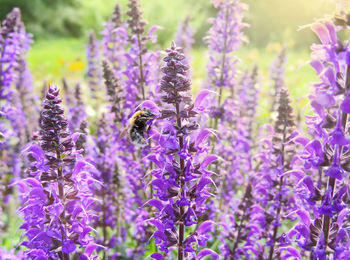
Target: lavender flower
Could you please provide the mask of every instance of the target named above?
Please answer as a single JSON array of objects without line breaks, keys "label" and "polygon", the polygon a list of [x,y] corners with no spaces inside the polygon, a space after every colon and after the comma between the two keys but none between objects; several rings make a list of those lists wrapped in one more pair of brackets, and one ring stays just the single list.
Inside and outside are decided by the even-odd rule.
[{"label": "lavender flower", "polygon": [[276,112],[278,104],[278,100],[277,98],[282,87],[284,87],[284,78],[286,62],[286,49],[284,46],[274,60],[270,69],[270,78],[273,82],[273,86],[270,90],[270,95],[272,99],[272,105],[271,103],[270,113],[275,112]]},{"label": "lavender flower", "polygon": [[26,57],[28,51],[32,42],[32,36],[26,32],[25,28],[22,22],[19,27],[19,52],[17,65],[15,70],[16,70],[17,77],[15,85],[16,87],[16,92],[14,93],[13,106],[16,107],[17,113],[17,119],[19,127],[17,136],[21,137],[20,138],[20,145],[25,145],[23,144],[30,141],[33,130],[38,126],[34,123],[37,122],[37,117],[35,116],[39,111],[36,102],[38,97],[34,94],[33,81],[32,76],[27,64]]},{"label": "lavender flower", "polygon": [[[166,65],[162,68],[163,76],[160,85],[163,93],[162,100],[165,107],[161,112],[160,119],[165,119],[161,133],[154,131],[152,139],[157,143],[153,149],[155,153],[147,157],[158,167],[150,172],[156,178],[151,182],[156,192],[154,196],[159,199],[152,199],[146,204],[157,207],[158,211],[149,222],[157,228],[152,237],[155,238],[155,243],[158,248],[167,253],[172,245],[177,247],[178,260],[196,255],[199,246],[204,246],[208,238],[205,231],[212,225],[210,221],[202,223],[197,229],[186,236],[186,228],[199,223],[199,217],[206,212],[205,201],[210,197],[208,185],[213,182],[210,177],[211,173],[205,169],[212,162],[218,158],[214,155],[208,155],[209,148],[205,142],[211,133],[206,129],[196,132],[198,126],[194,118],[197,114],[195,105],[191,103],[191,97],[188,92],[192,84],[187,76],[189,68],[183,64],[184,56],[173,41],[171,48],[166,49],[167,55],[164,59]],[[217,257],[216,253],[212,252],[213,257]],[[205,254],[199,251],[198,255]]]},{"label": "lavender flower", "polygon": [[215,2],[214,4],[216,8],[220,8],[216,18],[211,20],[212,26],[209,31],[208,36],[204,39],[208,45],[210,53],[210,62],[208,65],[208,74],[209,78],[208,82],[208,86],[215,86],[218,88],[219,94],[215,110],[219,113],[222,104],[223,88],[230,88],[232,93],[235,85],[235,76],[236,72],[234,68],[238,60],[230,54],[239,49],[244,39],[242,29],[248,25],[243,22],[243,11],[247,9],[247,6],[238,0],[231,0],[229,1]]},{"label": "lavender flower", "polygon": [[69,124],[71,131],[76,131],[81,127],[82,123],[87,121],[87,118],[85,105],[82,99],[81,92],[81,88],[79,83],[77,83],[75,87],[74,96],[74,98],[75,104],[69,108],[70,119]]},{"label": "lavender flower", "polygon": [[19,30],[21,25],[20,16],[20,11],[17,7],[8,14],[6,18],[2,23],[0,31],[0,103],[0,147],[5,148],[10,137],[13,134],[10,127],[7,123],[12,123],[11,116],[16,113],[12,107],[11,109],[10,103],[12,96],[12,92],[13,92],[10,88],[16,76],[15,69],[16,68],[20,51],[19,49],[20,45],[19,41],[20,35]]},{"label": "lavender flower", "polygon": [[221,256],[225,259],[239,259],[245,256],[248,260],[253,255],[257,258],[262,257],[262,247],[256,242],[262,237],[262,231],[258,224],[261,222],[261,217],[263,214],[264,210],[255,202],[252,182],[248,182],[241,200],[238,206],[235,210],[235,214],[231,215],[227,214],[225,217],[228,219],[221,223],[223,229],[220,233],[219,237],[221,244],[219,247]]},{"label": "lavender flower", "polygon": [[111,64],[114,75],[121,81],[122,76],[121,74],[122,70],[122,66],[125,64],[124,55],[125,50],[127,43],[128,38],[126,24],[122,24],[121,15],[120,5],[116,4],[111,17],[109,21],[105,25],[105,27],[102,33],[103,37],[102,41],[103,51],[104,58]]},{"label": "lavender flower", "polygon": [[91,244],[93,239],[90,233],[92,229],[88,225],[93,215],[89,208],[92,202],[90,187],[94,181],[88,173],[93,167],[84,161],[74,149],[74,136],[70,135],[67,128],[69,122],[63,117],[64,111],[60,105],[59,90],[54,86],[50,85],[43,103],[40,122],[40,131],[38,143],[32,143],[25,147],[23,151],[29,158],[31,162],[27,171],[28,177],[19,183],[23,205],[19,210],[25,222],[20,226],[28,240],[20,244],[28,248],[25,253],[27,259],[36,259],[38,255],[48,258],[69,259],[69,255],[78,251],[77,245],[87,249],[86,254],[81,255],[81,259],[87,259],[91,254]]},{"label": "lavender flower", "polygon": [[10,94],[8,89],[11,85],[15,77],[14,70],[16,67],[18,61],[19,49],[20,41],[19,43],[21,22],[20,17],[20,11],[17,7],[8,14],[6,18],[3,22],[1,28],[1,36],[0,40],[1,52],[0,73],[1,77],[0,86],[0,96],[2,100],[6,95]]},{"label": "lavender flower", "polygon": [[[155,31],[159,28],[156,26],[151,27],[147,34],[145,29],[146,21],[142,19],[142,12],[139,5],[138,0],[129,0],[128,6],[130,9],[127,13],[129,19],[127,20],[129,32],[129,36],[128,40],[131,45],[131,48],[129,52],[125,53],[126,65],[124,73],[127,79],[125,83],[126,87],[126,98],[125,109],[129,109],[132,114],[135,109],[135,105],[148,98],[147,96],[156,95],[155,89],[151,89],[149,86],[156,85],[158,65],[158,58],[160,54],[159,52],[150,52],[146,46],[149,41],[154,42],[156,39]],[[148,88],[148,94],[147,91],[147,86]]]},{"label": "lavender flower", "polygon": [[107,62],[103,60],[103,76],[105,81],[105,85],[107,89],[107,97],[110,104],[110,111],[113,115],[113,119],[114,125],[121,123],[126,124],[126,116],[124,111],[123,110],[124,101],[123,98],[125,94],[117,79],[114,75],[111,68]]},{"label": "lavender flower", "polygon": [[254,139],[252,135],[253,135],[253,131],[258,99],[258,91],[257,87],[258,81],[258,68],[256,64],[253,68],[251,74],[247,71],[243,76],[241,82],[239,85],[238,100],[239,114],[240,118],[245,120],[244,124],[248,126],[248,130],[245,134],[246,139]]},{"label": "lavender flower", "polygon": [[[21,20],[20,10],[16,8],[11,11],[2,23],[0,30],[0,162],[0,204],[4,215],[9,215],[8,203],[14,189],[9,185],[16,177],[20,177],[22,163],[18,154],[21,148],[30,138],[30,133],[34,126],[30,124],[29,114],[24,111],[27,107],[19,101],[32,102],[31,107],[36,108],[29,96],[24,86],[30,91],[31,85],[31,76],[25,61],[25,56],[28,50],[31,41],[30,35],[26,33],[25,28]],[[7,229],[11,219],[8,217],[2,228]]]},{"label": "lavender flower", "polygon": [[[243,34],[242,29],[247,26],[243,21],[243,11],[248,7],[239,1],[229,1],[215,2],[214,6],[220,9],[215,19],[211,19],[212,26],[209,31],[208,35],[205,39],[208,45],[210,53],[210,58],[208,66],[208,88],[218,93],[217,100],[208,100],[207,105],[210,109],[210,126],[218,132],[217,138],[213,141],[216,153],[220,154],[223,160],[216,163],[215,170],[220,173],[221,180],[216,181],[220,187],[218,190],[220,191],[218,207],[225,212],[235,207],[232,198],[236,191],[237,186],[244,182],[241,171],[245,172],[249,171],[250,165],[250,159],[246,157],[251,146],[246,137],[248,130],[243,119],[239,117],[239,111],[235,97],[234,88],[237,88],[236,83],[236,71],[235,64],[238,60],[232,55],[240,46],[243,41]],[[231,95],[223,100],[224,88],[230,91]]]},{"label": "lavender flower", "polygon": [[87,75],[88,79],[88,83],[91,93],[91,97],[94,99],[98,98],[97,97],[96,91],[100,90],[101,85],[102,75],[100,63],[100,45],[97,39],[94,31],[90,31],[89,38],[89,43],[86,48],[87,52],[88,68]]},{"label": "lavender flower", "polygon": [[[289,232],[288,237],[292,238],[297,234],[298,245],[303,250],[311,251],[310,255],[312,259],[325,259],[329,257],[342,259],[348,253],[349,235],[347,230],[348,222],[348,210],[346,206],[348,202],[348,186],[344,179],[350,169],[348,168],[349,146],[347,127],[348,115],[350,79],[350,59],[348,45],[341,43],[338,39],[337,32],[348,28],[342,24],[327,20],[314,23],[311,28],[318,36],[322,43],[312,44],[311,65],[315,70],[320,79],[319,83],[314,84],[314,93],[310,95],[311,105],[316,113],[307,123],[312,139],[306,138],[300,138],[300,142],[304,147],[304,151],[301,157],[305,163],[305,173],[299,175],[298,195],[304,204],[303,208],[296,212],[300,217],[299,223]],[[308,170],[315,175],[307,175]],[[306,213],[308,210],[311,214]]]},{"label": "lavender flower", "polygon": [[103,255],[103,259],[108,259],[113,255],[121,255],[120,251],[116,254],[112,254],[110,249],[122,243],[122,239],[120,235],[121,231],[122,216],[124,196],[122,186],[121,179],[119,175],[119,169],[112,153],[112,146],[110,142],[111,135],[108,122],[104,114],[102,114],[102,117],[98,123],[97,128],[97,136],[94,140],[93,145],[89,147],[91,163],[95,165],[97,171],[94,172],[94,176],[100,183],[100,185],[96,185],[94,192],[95,196],[99,200],[94,205],[96,212],[98,212],[93,225],[100,230],[100,234],[97,238],[97,242],[105,247]]},{"label": "lavender flower", "polygon": [[193,34],[193,30],[190,26],[189,24],[190,22],[190,17],[189,15],[180,23],[177,35],[176,36],[176,44],[183,47],[183,52],[186,58],[188,63],[189,63],[189,54],[194,43]]},{"label": "lavender flower", "polygon": [[[146,244],[150,235],[144,222],[148,217],[146,210],[141,207],[145,201],[145,195],[139,192],[144,189],[145,184],[143,179],[146,171],[149,166],[149,162],[143,163],[135,160],[148,152],[144,149],[141,151],[126,139],[120,139],[119,136],[123,126],[127,124],[128,114],[123,108],[125,104],[125,92],[121,87],[110,66],[105,62],[103,63],[105,84],[107,88],[107,97],[109,104],[108,109],[109,113],[106,122],[114,132],[110,133],[106,128],[105,140],[114,140],[113,145],[107,145],[107,150],[102,157],[109,163],[105,168],[109,170],[109,176],[113,176],[114,183],[118,183],[112,188],[119,194],[110,195],[111,200],[116,210],[114,215],[117,219],[117,233],[111,239],[118,242],[118,248],[119,255],[123,255],[121,245],[125,239],[125,232],[132,234],[134,244],[136,241],[136,246],[134,245],[125,252],[126,256],[136,258],[141,258],[144,254]],[[111,181],[102,181],[107,188],[111,185]],[[123,208],[124,214],[119,213]],[[127,223],[125,228],[122,223]],[[114,152],[118,154],[114,157]],[[108,159],[106,158],[114,158],[114,160]],[[134,225],[129,224],[134,222]]]},{"label": "lavender flower", "polygon": [[[265,209],[265,220],[262,225],[262,229],[266,230],[263,237],[267,240],[266,245],[270,248],[266,259],[273,259],[276,254],[275,249],[279,237],[279,228],[281,225],[283,217],[293,210],[295,210],[295,201],[293,197],[293,187],[290,182],[290,178],[286,177],[285,173],[292,170],[293,164],[293,159],[296,154],[296,148],[293,142],[295,124],[288,92],[285,88],[280,89],[278,115],[274,125],[273,137],[269,140],[267,138],[265,142],[268,146],[257,155],[260,159],[260,164],[256,179],[256,189],[259,195],[257,199]],[[281,256],[277,252],[277,257]]]}]

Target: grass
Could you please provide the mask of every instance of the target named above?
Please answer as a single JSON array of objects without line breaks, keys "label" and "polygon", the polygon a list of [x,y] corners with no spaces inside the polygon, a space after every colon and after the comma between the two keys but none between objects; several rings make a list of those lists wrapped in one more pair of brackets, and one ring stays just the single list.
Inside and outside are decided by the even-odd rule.
[{"label": "grass", "polygon": [[77,81],[84,79],[86,66],[85,49],[85,44],[83,40],[79,39],[58,39],[54,40],[44,40],[35,42],[29,52],[28,57],[29,66],[33,75],[36,88],[40,90],[44,81],[51,82],[61,85],[61,79],[64,77],[70,80]]}]

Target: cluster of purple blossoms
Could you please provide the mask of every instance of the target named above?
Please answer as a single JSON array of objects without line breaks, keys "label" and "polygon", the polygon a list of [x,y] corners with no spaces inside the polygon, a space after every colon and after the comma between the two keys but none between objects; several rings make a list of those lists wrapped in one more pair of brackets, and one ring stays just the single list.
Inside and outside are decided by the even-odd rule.
[{"label": "cluster of purple blossoms", "polygon": [[[150,171],[155,179],[149,184],[153,186],[156,199],[152,199],[146,203],[158,209],[153,218],[147,221],[158,229],[152,235],[158,248],[168,254],[173,247],[177,247],[178,259],[185,259],[191,256],[196,256],[198,260],[209,254],[216,258],[217,254],[207,248],[199,252],[200,247],[205,246],[207,238],[207,231],[212,228],[212,222],[202,220],[207,208],[205,202],[210,196],[210,189],[208,185],[213,183],[211,177],[212,173],[205,168],[218,157],[209,154],[210,148],[206,142],[212,132],[206,129],[198,130],[199,126],[194,119],[198,113],[197,108],[202,103],[203,95],[199,95],[192,105],[190,93],[191,83],[187,75],[189,69],[183,62],[185,58],[180,49],[173,42],[170,48],[166,50],[167,56],[163,59],[166,64],[162,69],[163,75],[160,85],[163,94],[162,99],[163,107],[157,120],[163,120],[161,124],[161,133],[153,129],[151,135],[156,145],[152,148],[153,153],[147,157],[158,167]],[[198,224],[198,228],[186,235],[186,228]],[[156,259],[163,259],[162,254],[155,253],[150,256]]]},{"label": "cluster of purple blossoms", "polygon": [[[208,45],[210,53],[208,68],[208,88],[219,94],[208,101],[209,113],[212,121],[208,124],[218,132],[216,138],[213,142],[215,145],[215,151],[223,160],[218,161],[215,166],[215,171],[220,172],[221,179],[216,181],[218,184],[220,193],[218,207],[224,206],[225,211],[235,207],[235,202],[231,199],[236,192],[236,187],[240,185],[244,182],[241,172],[245,172],[249,171],[250,159],[246,157],[250,148],[249,140],[245,137],[248,130],[244,120],[240,118],[239,111],[236,100],[236,96],[239,90],[236,78],[236,62],[239,60],[233,56],[233,52],[237,50],[241,45],[243,41],[243,34],[242,29],[247,26],[243,21],[243,11],[247,9],[247,6],[239,1],[216,1],[213,5],[220,9],[215,19],[211,19],[212,26],[209,31],[208,35],[205,39]],[[224,99],[225,91],[228,91],[229,95]],[[247,170],[241,167],[246,166]]]},{"label": "cluster of purple blossoms", "polygon": [[262,231],[260,239],[265,240],[266,251],[262,250],[261,255],[269,259],[273,259],[280,257],[280,253],[275,250],[280,241],[280,228],[287,215],[296,208],[293,190],[293,186],[289,174],[293,169],[295,162],[296,151],[296,146],[293,141],[296,134],[293,112],[287,89],[282,88],[279,95],[277,117],[274,123],[274,127],[271,131],[264,139],[260,140],[261,145],[256,154],[256,172],[254,176],[254,189],[256,193],[256,201],[264,210],[261,215],[259,223]]},{"label": "cluster of purple blossoms", "polygon": [[[65,119],[58,88],[44,84],[43,103],[39,120],[35,119],[36,101],[32,95],[33,85],[26,58],[31,39],[20,19],[20,12],[16,8],[7,16],[0,29],[0,212],[10,215],[8,198],[18,190],[21,204],[18,214],[23,218],[21,242],[14,251],[0,248],[0,259],[125,259],[253,259],[347,259],[350,252],[350,222],[348,173],[350,169],[350,132],[348,123],[350,110],[350,56],[349,43],[340,41],[338,35],[350,27],[350,16],[344,13],[313,23],[311,29],[320,37],[321,43],[312,45],[312,65],[321,81],[315,84],[310,99],[315,115],[308,116],[309,137],[302,136],[296,129],[288,92],[284,87],[285,49],[284,47],[271,68],[271,78],[275,85],[271,89],[272,100],[271,113],[275,124],[261,127],[258,134],[254,132],[260,121],[256,120],[259,82],[258,67],[247,69],[239,79],[238,60],[234,55],[244,41],[243,29],[247,26],[242,19],[247,6],[238,0],[211,0],[218,11],[217,17],[211,20],[212,26],[205,40],[209,47],[208,77],[205,89],[192,101],[188,54],[193,41],[188,16],[178,29],[177,42],[183,49],[172,43],[163,60],[165,64],[161,69],[159,63],[160,52],[152,50],[156,37],[156,25],[147,31],[138,0],[128,0],[128,19],[125,23],[118,4],[114,10],[102,33],[101,47],[95,35],[91,34],[88,49],[88,81],[96,107],[99,101],[105,106],[103,114],[88,118],[79,83],[73,90],[64,82],[68,121]],[[131,136],[137,115],[150,110],[154,115],[146,123],[143,142],[140,146]],[[0,229],[7,231],[10,226],[5,217]],[[105,90],[107,94],[103,102],[99,100]],[[102,88],[102,68],[106,90]],[[31,139],[39,121],[39,131]],[[22,163],[19,156],[21,149],[24,158]]]},{"label": "cluster of purple blossoms", "polygon": [[109,257],[113,257],[122,256],[121,252],[112,253],[107,249],[112,249],[122,243],[122,236],[125,240],[125,234],[121,236],[121,232],[125,233],[124,229],[119,226],[123,218],[121,213],[124,211],[124,192],[119,174],[119,168],[113,155],[110,143],[111,131],[109,124],[104,114],[103,114],[97,125],[97,134],[96,138],[92,136],[93,142],[88,146],[89,150],[89,156],[88,161],[95,166],[96,170],[93,174],[94,178],[99,181],[99,185],[94,186],[94,197],[97,199],[94,204],[94,209],[96,212],[96,216],[93,222],[94,227],[98,230],[98,235],[96,239],[96,242],[104,247],[103,255],[103,259],[109,259]]},{"label": "cluster of purple blossoms", "polygon": [[15,129],[11,129],[11,124],[14,124],[11,119],[15,113],[15,109],[11,105],[11,101],[13,97],[13,92],[10,88],[15,81],[17,74],[15,71],[18,64],[20,49],[20,41],[21,35],[20,30],[22,23],[20,19],[20,10],[16,8],[8,14],[6,18],[2,23],[0,31],[0,54],[1,52],[0,61],[0,108],[0,147],[4,149]]},{"label": "cluster of purple blossoms", "polygon": [[[91,189],[95,182],[90,173],[93,167],[85,161],[74,147],[77,136],[70,134],[67,128],[68,123],[64,116],[64,111],[60,104],[59,91],[55,86],[50,85],[43,103],[40,120],[40,130],[35,142],[28,144],[23,150],[29,161],[29,166],[26,172],[27,177],[17,183],[21,193],[22,205],[24,205],[18,210],[24,221],[20,228],[22,228],[27,239],[20,244],[26,247],[25,255],[26,259],[49,259],[70,259],[71,254],[80,255],[80,259],[95,259],[90,255],[97,246],[93,241],[91,234],[92,229],[89,224],[94,214],[90,207],[94,200]],[[85,248],[84,254],[81,249]]]},{"label": "cluster of purple blossoms", "polygon": [[333,20],[327,19],[315,23],[310,27],[317,35],[321,42],[312,45],[311,64],[321,81],[314,85],[314,90],[310,97],[312,107],[316,114],[308,117],[307,125],[312,138],[299,137],[299,141],[304,148],[301,158],[304,162],[304,169],[297,175],[298,183],[296,190],[302,205],[295,213],[299,216],[300,220],[294,228],[289,231],[287,238],[291,244],[295,237],[300,251],[299,255],[305,255],[310,251],[310,259],[344,259],[348,257],[350,243],[348,225],[350,217],[349,212],[346,206],[349,202],[349,188],[347,182],[347,175],[350,170],[348,162],[349,158],[348,118],[350,103],[350,52],[348,42],[342,43],[339,39],[337,34],[349,28],[345,21],[340,15]]},{"label": "cluster of purple blossoms", "polygon": [[244,12],[243,11],[247,9],[247,6],[238,0],[230,0],[228,1],[213,1],[214,6],[220,9],[215,19],[211,19],[212,27],[211,27],[205,40],[208,45],[210,53],[210,61],[208,64],[208,88],[212,89],[214,85],[219,90],[218,100],[214,110],[215,118],[220,112],[223,93],[225,88],[233,89],[235,85],[235,73],[236,75],[235,65],[239,60],[231,55],[231,54],[239,49],[244,39],[242,29],[248,26],[243,21]]},{"label": "cluster of purple blossoms", "polygon": [[[130,50],[125,55],[126,62],[125,69],[123,73],[126,77],[125,83],[126,91],[125,109],[129,110],[132,114],[137,106],[134,105],[152,97],[153,101],[157,95],[158,69],[158,59],[161,52],[148,50],[147,45],[150,42],[155,42],[157,38],[155,33],[159,26],[152,26],[147,33],[145,27],[147,22],[142,19],[142,12],[139,5],[138,0],[130,0],[128,4],[129,10],[127,13],[129,17],[127,21],[128,25],[128,40],[131,45]],[[153,88],[150,86],[156,86]]]},{"label": "cluster of purple blossoms", "polygon": [[[21,14],[19,8],[14,8],[7,16],[0,28],[0,199],[1,211],[4,211],[3,215],[8,217],[1,229],[7,229],[10,221],[8,204],[10,197],[13,193],[13,187],[8,186],[16,177],[20,177],[21,173],[21,161],[18,155],[22,146],[29,141],[31,132],[35,126],[35,123],[31,123],[28,116],[35,114],[30,112],[32,108],[36,108],[34,96],[32,94],[32,87],[31,76],[25,58],[31,42],[31,35],[26,33],[24,25],[21,19]],[[29,108],[25,105],[29,105]]]},{"label": "cluster of purple blossoms", "polygon": [[[214,183],[211,177],[212,173],[206,169],[209,164],[218,158],[214,155],[209,154],[210,148],[206,142],[212,132],[206,129],[198,130],[199,126],[194,118],[197,114],[197,108],[201,104],[203,96],[199,95],[195,102],[191,103],[191,97],[189,93],[191,83],[188,77],[188,66],[183,64],[185,58],[181,51],[173,42],[170,48],[166,49],[167,55],[164,59],[165,65],[162,69],[164,75],[161,80],[160,86],[163,94],[162,99],[163,108],[157,120],[163,120],[161,126],[161,132],[153,130],[151,134],[154,141],[153,153],[147,157],[158,167],[150,171],[155,179],[149,184],[153,186],[156,199],[152,199],[146,203],[157,208],[154,218],[147,221],[158,229],[151,235],[155,240],[156,246],[167,254],[171,248],[176,247],[178,259],[186,259],[191,256],[199,259],[209,254],[215,258],[219,258],[216,253],[208,249],[198,252],[205,245],[208,238],[207,231],[211,229],[212,224],[211,220],[203,222],[202,218],[207,210],[206,200],[210,197],[210,184]],[[164,259],[162,254],[155,253],[150,256],[156,259]],[[187,227],[198,225],[193,232]]]},{"label": "cluster of purple blossoms", "polygon": [[[100,121],[96,138],[93,138],[93,146],[89,148],[90,152],[89,157],[98,170],[95,177],[103,184],[96,191],[96,196],[104,203],[97,205],[97,209],[100,213],[97,223],[102,233],[98,240],[107,247],[118,248],[118,252],[115,256],[122,256],[140,258],[144,255],[146,245],[151,234],[143,223],[149,218],[148,213],[142,206],[146,200],[147,194],[143,191],[145,184],[144,177],[151,164],[147,162],[140,163],[141,159],[147,152],[148,147],[140,149],[126,138],[120,138],[122,130],[128,124],[128,120],[142,101],[154,95],[155,91],[151,87],[156,86],[156,81],[158,66],[158,60],[159,53],[148,50],[149,42],[156,39],[154,34],[156,27],[152,27],[147,35],[145,28],[146,23],[142,18],[142,13],[138,1],[132,0],[128,3],[129,10],[126,14],[130,17],[127,23],[122,23],[120,7],[116,6],[113,13],[102,34],[103,59],[103,74],[107,91],[108,112]],[[126,234],[134,238],[133,241],[126,241]],[[108,251],[103,257],[112,256]]]}]

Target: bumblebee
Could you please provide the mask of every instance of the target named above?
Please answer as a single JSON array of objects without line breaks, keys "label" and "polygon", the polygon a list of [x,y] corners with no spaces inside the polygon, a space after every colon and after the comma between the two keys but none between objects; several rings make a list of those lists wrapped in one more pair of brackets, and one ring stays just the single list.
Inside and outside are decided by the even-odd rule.
[{"label": "bumblebee", "polygon": [[127,133],[131,142],[138,146],[143,147],[147,146],[147,143],[145,139],[144,135],[149,129],[150,125],[147,125],[147,122],[155,117],[155,115],[149,111],[145,111],[142,110],[135,112],[131,118],[130,118],[128,126],[120,133],[119,138],[119,139],[123,138]]}]

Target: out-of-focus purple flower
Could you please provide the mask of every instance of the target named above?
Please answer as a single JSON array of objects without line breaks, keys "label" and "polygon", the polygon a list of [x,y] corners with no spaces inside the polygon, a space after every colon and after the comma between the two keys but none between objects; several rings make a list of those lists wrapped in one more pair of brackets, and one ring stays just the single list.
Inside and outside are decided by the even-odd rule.
[{"label": "out-of-focus purple flower", "polygon": [[87,123],[87,117],[85,103],[84,103],[81,91],[81,87],[79,83],[76,83],[73,94],[72,92],[66,81],[65,80],[63,81],[65,88],[65,95],[67,98],[67,102],[68,110],[67,117],[69,124],[69,128],[71,132],[79,132],[80,129],[83,123],[83,122]]},{"label": "out-of-focus purple flower", "polygon": [[215,6],[220,9],[216,17],[216,18],[211,19],[212,26],[209,31],[208,35],[204,40],[208,45],[210,53],[208,68],[208,89],[211,85],[218,87],[220,91],[216,108],[220,109],[223,89],[227,88],[234,92],[232,89],[235,87],[235,78],[236,70],[234,69],[238,59],[232,56],[232,52],[237,51],[244,40],[243,33],[243,28],[247,27],[247,24],[243,22],[244,12],[247,8],[247,6],[238,0],[231,0],[229,1],[222,1]]},{"label": "out-of-focus purple flower", "polygon": [[67,128],[68,123],[64,116],[64,110],[60,105],[61,101],[57,87],[50,85],[43,103],[40,120],[40,132],[37,143],[32,143],[23,148],[23,153],[29,157],[30,165],[27,170],[27,178],[18,182],[21,191],[22,207],[18,210],[25,222],[20,227],[28,239],[20,244],[26,247],[25,256],[29,259],[36,259],[38,254],[37,250],[41,250],[42,257],[62,258],[64,259],[77,250],[76,244],[83,248],[88,246],[94,239],[89,233],[93,230],[88,225],[94,215],[90,208],[93,201],[90,188],[94,181],[90,174],[93,166],[84,161],[74,149],[74,142]]},{"label": "out-of-focus purple flower", "polygon": [[9,260],[24,260],[26,259],[23,252],[21,251],[20,251],[16,253],[14,249],[7,251],[6,249],[2,248],[0,248],[0,259]]},{"label": "out-of-focus purple flower", "polygon": [[243,76],[239,85],[238,96],[238,100],[239,114],[240,118],[244,120],[244,124],[248,126],[248,131],[245,133],[243,133],[247,139],[253,139],[252,135],[253,133],[253,128],[255,120],[255,116],[257,107],[258,97],[258,92],[257,85],[259,80],[258,69],[257,64],[253,68],[251,73],[245,72]]},{"label": "out-of-focus purple flower", "polygon": [[13,133],[13,123],[11,119],[16,113],[14,108],[12,108],[10,103],[12,98],[13,90],[9,89],[14,82],[16,75],[15,70],[18,65],[20,50],[20,36],[21,38],[20,29],[22,23],[20,19],[20,10],[16,8],[11,11],[2,23],[0,31],[0,148],[4,149],[8,143],[10,138]]},{"label": "out-of-focus purple flower", "polygon": [[100,44],[98,40],[96,38],[95,32],[92,30],[89,35],[89,42],[86,48],[87,57],[88,65],[87,75],[88,79],[88,83],[91,93],[91,98],[96,99],[98,95],[97,96],[97,91],[101,88],[102,78],[101,64],[100,55]]},{"label": "out-of-focus purple flower", "polygon": [[[9,184],[16,178],[20,177],[21,169],[21,161],[18,155],[22,146],[29,140],[36,121],[35,114],[35,104],[32,89],[31,75],[28,68],[25,58],[31,42],[31,35],[26,33],[24,25],[21,20],[21,14],[19,8],[14,8],[7,16],[0,28],[0,201],[0,205],[4,214],[9,213],[9,210],[6,205],[9,201],[14,189]],[[6,229],[9,226],[5,222],[2,228]]]},{"label": "out-of-focus purple flower", "polygon": [[[215,7],[219,8],[216,18],[211,19],[212,26],[209,31],[208,35],[204,40],[208,45],[210,53],[208,68],[208,81],[205,86],[217,94],[209,97],[205,102],[208,109],[210,120],[206,123],[218,132],[213,141],[215,152],[223,159],[216,162],[211,168],[220,173],[220,178],[215,180],[219,187],[218,203],[218,207],[225,212],[229,211],[234,208],[236,201],[231,199],[236,192],[236,187],[242,184],[244,180],[241,172],[248,172],[251,167],[250,149],[251,145],[251,141],[247,138],[249,130],[247,124],[248,120],[243,119],[240,115],[239,107],[235,98],[239,92],[236,77],[236,64],[238,59],[233,56],[233,52],[239,48],[244,40],[243,33],[243,28],[247,26],[243,21],[244,10],[248,7],[239,1],[227,1],[215,2]],[[226,99],[222,97],[228,92]],[[216,212],[215,207],[211,211]]]},{"label": "out-of-focus purple flower", "polygon": [[111,64],[114,75],[121,81],[122,73],[121,75],[123,65],[125,64],[124,54],[127,43],[128,38],[126,24],[122,24],[120,4],[116,4],[111,17],[110,17],[109,21],[105,23],[104,31],[103,29],[102,33],[103,37],[102,41],[103,53],[104,58]]},{"label": "out-of-focus purple flower", "polygon": [[125,82],[126,90],[126,98],[124,107],[130,114],[135,112],[136,105],[147,99],[154,99],[159,93],[159,88],[157,85],[158,77],[160,52],[155,50],[155,52],[148,50],[147,44],[150,42],[155,42],[157,38],[155,33],[159,27],[157,26],[152,26],[147,33],[145,27],[147,23],[142,17],[142,13],[138,0],[129,0],[128,6],[129,10],[126,14],[130,17],[127,21],[128,25],[128,40],[131,45],[131,47],[129,51],[125,53],[125,69],[123,73],[126,78]]},{"label": "out-of-focus purple flower", "polygon": [[124,212],[124,200],[125,200],[122,180],[119,167],[113,153],[113,146],[110,141],[112,135],[107,118],[103,114],[97,125],[97,136],[93,138],[93,144],[89,146],[89,160],[97,168],[93,175],[95,179],[99,181],[99,185],[94,186],[94,196],[99,199],[94,204],[94,208],[97,213],[94,221],[94,225],[99,232],[99,234],[96,238],[98,243],[105,247],[103,255],[108,258],[112,255],[112,251],[110,249],[120,245],[123,241],[120,235],[121,231],[121,224],[124,219],[122,212]]},{"label": "out-of-focus purple flower", "polygon": [[279,93],[277,114],[277,118],[274,123],[274,131],[267,137],[265,142],[266,146],[257,154],[258,164],[257,168],[258,172],[254,176],[256,182],[255,187],[257,194],[256,200],[264,207],[264,220],[261,226],[265,231],[262,237],[267,240],[266,245],[270,248],[264,256],[268,259],[274,259],[274,257],[280,257],[279,251],[275,251],[279,238],[279,227],[282,225],[285,214],[295,209],[295,200],[293,196],[293,186],[291,181],[294,180],[290,176],[285,174],[291,171],[293,167],[294,159],[296,152],[296,147],[293,141],[295,125],[291,103],[287,89],[282,88]]},{"label": "out-of-focus purple flower", "polygon": [[127,116],[123,108],[125,100],[124,101],[125,93],[125,92],[122,87],[118,80],[113,73],[111,66],[106,62],[108,61],[103,61],[103,76],[105,81],[105,85],[107,89],[107,99],[110,104],[110,111],[113,115],[113,121],[116,126],[119,123],[123,124],[123,125],[127,123]]},{"label": "out-of-focus purple flower", "polygon": [[243,257],[251,257],[253,254],[256,258],[261,257],[262,251],[257,241],[262,237],[263,231],[258,225],[264,217],[264,209],[259,206],[254,200],[254,192],[252,183],[248,182],[241,200],[233,215],[225,214],[221,219],[222,230],[219,237],[221,244],[219,247],[220,251],[220,255],[224,257],[224,259],[239,259]]},{"label": "out-of-focus purple flower", "polygon": [[189,15],[180,23],[176,37],[176,43],[178,46],[182,46],[183,50],[183,52],[186,58],[186,61],[189,65],[190,61],[190,56],[189,54],[194,43],[193,34],[193,30],[190,26],[190,17]]},{"label": "out-of-focus purple flower", "polygon": [[273,86],[269,88],[269,93],[271,97],[272,101],[270,109],[270,113],[275,112],[276,112],[278,105],[278,98],[280,90],[284,87],[285,87],[284,80],[285,69],[286,63],[286,48],[282,47],[281,51],[279,52],[277,56],[274,60],[271,66],[270,71],[270,78],[273,83]]}]

